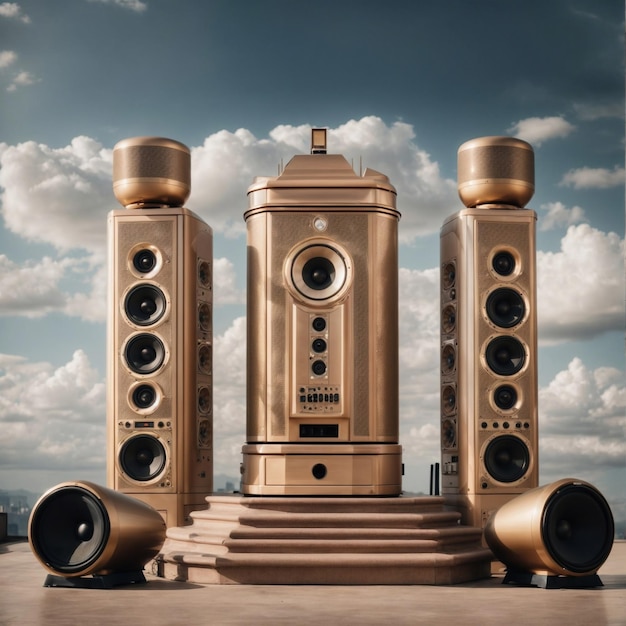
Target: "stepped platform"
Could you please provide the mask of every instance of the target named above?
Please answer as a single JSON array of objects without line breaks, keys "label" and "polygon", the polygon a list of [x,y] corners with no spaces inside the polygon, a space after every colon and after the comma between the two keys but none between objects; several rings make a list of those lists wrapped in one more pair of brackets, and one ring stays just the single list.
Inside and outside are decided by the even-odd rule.
[{"label": "stepped platform", "polygon": [[481,545],[482,529],[460,525],[460,513],[445,510],[443,498],[436,496],[400,497],[266,497],[231,495],[207,496],[207,509],[192,512],[192,525],[168,529],[166,541],[157,560],[159,576],[170,580],[204,584],[437,585],[453,584],[487,578],[491,575],[492,553]]}]

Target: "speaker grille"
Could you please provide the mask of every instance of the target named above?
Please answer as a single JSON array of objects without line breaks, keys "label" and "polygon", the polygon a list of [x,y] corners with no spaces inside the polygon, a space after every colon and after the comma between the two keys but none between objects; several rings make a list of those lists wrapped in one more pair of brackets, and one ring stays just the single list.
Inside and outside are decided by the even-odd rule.
[{"label": "speaker grille", "polygon": [[98,560],[106,546],[110,533],[110,521],[106,510],[101,501],[88,491],[80,487],[66,487],[49,495],[33,512],[31,523],[33,547],[42,560],[51,568],[63,574],[74,574],[87,569]]},{"label": "speaker grille", "polygon": [[584,573],[597,570],[607,558],[612,548],[614,535],[614,521],[609,507],[603,496],[590,486],[578,484],[570,484],[554,492],[546,504],[543,514],[541,530],[546,549],[555,562],[565,569],[577,573]]}]

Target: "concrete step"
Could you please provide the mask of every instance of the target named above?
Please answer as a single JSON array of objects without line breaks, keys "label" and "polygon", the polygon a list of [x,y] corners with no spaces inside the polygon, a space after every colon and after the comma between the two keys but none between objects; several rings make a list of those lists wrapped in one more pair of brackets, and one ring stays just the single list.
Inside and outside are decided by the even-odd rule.
[{"label": "concrete step", "polygon": [[490,576],[491,552],[481,546],[482,530],[459,525],[459,513],[444,510],[443,499],[438,497],[354,498],[208,496],[206,509],[193,512],[191,526],[170,528],[159,559],[159,572],[166,578],[216,584],[246,583],[253,584],[443,584],[477,579]]}]

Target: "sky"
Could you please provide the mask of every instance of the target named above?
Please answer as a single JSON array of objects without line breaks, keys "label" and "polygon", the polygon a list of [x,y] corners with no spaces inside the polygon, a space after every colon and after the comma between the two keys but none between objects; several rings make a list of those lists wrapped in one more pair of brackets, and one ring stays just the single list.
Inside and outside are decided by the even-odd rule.
[{"label": "sky", "polygon": [[255,175],[276,175],[278,164],[309,151],[310,127],[328,127],[328,151],[387,174],[398,191],[400,258],[400,429],[407,491],[429,491],[429,465],[439,460],[439,230],[445,218],[462,208],[456,189],[456,151],[464,141],[485,135],[511,135],[527,140],[535,149],[536,191],[528,206],[537,212],[539,423],[540,484],[571,476],[586,480],[602,491],[617,517],[626,518],[626,399],[624,343],[624,3],[616,0],[474,0],[389,0],[75,0],[0,2],[0,488],[42,491],[64,480],[106,481],[106,214],[118,206],[111,187],[112,148],[122,138],[144,135],[164,136],[184,142],[192,151],[192,192],[187,204],[214,229],[214,427],[216,476],[238,477],[245,432],[245,194]]}]

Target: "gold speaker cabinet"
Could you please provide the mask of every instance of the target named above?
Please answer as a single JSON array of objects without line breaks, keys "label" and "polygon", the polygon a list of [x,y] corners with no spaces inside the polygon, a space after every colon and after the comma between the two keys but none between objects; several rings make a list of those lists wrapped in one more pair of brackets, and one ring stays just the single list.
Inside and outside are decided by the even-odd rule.
[{"label": "gold speaker cabinet", "polygon": [[[247,370],[247,444],[243,450],[244,494],[384,494],[400,492],[401,457],[398,447],[398,281],[396,192],[386,176],[369,169],[359,177],[341,155],[320,154],[294,156],[279,177],[258,177],[248,191],[250,209],[245,214],[248,235]],[[311,475],[309,464],[328,466],[328,477],[318,479]],[[393,476],[393,485],[378,482],[381,475]],[[361,466],[366,479],[358,476]]]},{"label": "gold speaker cabinet", "polygon": [[441,230],[441,412],[442,493],[448,503],[462,513],[463,523],[483,527],[490,514],[512,497],[538,485],[537,362],[535,235],[536,214],[530,209],[467,208],[448,218]]},{"label": "gold speaker cabinet", "polygon": [[180,526],[187,522],[189,511],[205,507],[205,496],[211,493],[213,473],[212,432],[212,230],[199,217],[186,208],[165,207],[156,209],[114,210],[109,215],[109,293],[107,415],[108,444],[107,485],[142,500],[159,510],[169,526]]},{"label": "gold speaker cabinet", "polygon": [[511,576],[521,573],[549,576],[587,577],[596,573],[609,555],[614,541],[614,523],[610,507],[600,492],[592,485],[584,481],[572,478],[565,478],[550,484],[530,490],[504,504],[489,520],[484,531],[485,538],[492,551],[507,567]]},{"label": "gold speaker cabinet", "polygon": [[28,537],[30,546],[34,554],[46,570],[64,578],[69,578],[93,575],[130,574],[137,575],[148,561],[157,555],[165,539],[165,523],[160,514],[150,506],[136,499],[87,481],[61,483],[44,493],[35,505],[29,518]]},{"label": "gold speaker cabinet", "polygon": [[354,445],[338,444],[253,444],[242,447],[245,461],[242,479],[242,492],[249,495],[345,495],[348,490],[350,495],[367,496],[396,496],[401,490],[401,461],[402,450],[400,445],[358,444]]}]

